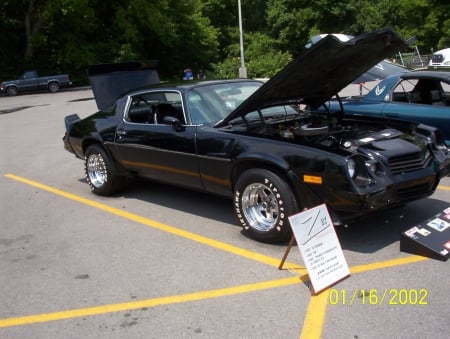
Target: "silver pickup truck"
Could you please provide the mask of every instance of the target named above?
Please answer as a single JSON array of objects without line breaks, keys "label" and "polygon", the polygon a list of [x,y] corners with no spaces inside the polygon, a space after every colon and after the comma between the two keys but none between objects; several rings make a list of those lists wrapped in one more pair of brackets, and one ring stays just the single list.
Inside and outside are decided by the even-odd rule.
[{"label": "silver pickup truck", "polygon": [[72,83],[68,74],[55,75],[49,76],[39,77],[37,71],[33,70],[32,71],[28,71],[23,74],[16,80],[5,81],[0,84],[0,92],[5,92],[7,96],[12,96],[16,95],[20,92],[26,92],[40,90],[47,90],[52,93],[59,91],[60,88],[70,86]]}]

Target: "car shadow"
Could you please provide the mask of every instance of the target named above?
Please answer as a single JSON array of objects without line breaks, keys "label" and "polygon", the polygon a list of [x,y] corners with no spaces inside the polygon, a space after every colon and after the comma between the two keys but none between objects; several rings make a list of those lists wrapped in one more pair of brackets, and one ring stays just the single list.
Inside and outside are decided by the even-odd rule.
[{"label": "car shadow", "polygon": [[[108,198],[110,199],[119,198],[134,199],[180,211],[225,223],[234,224],[238,225],[233,213],[233,207],[230,199],[203,192],[166,184],[142,178],[129,179],[124,190]],[[88,185],[86,178],[81,178],[77,181]]]},{"label": "car shadow", "polygon": [[336,227],[336,232],[341,243],[342,249],[363,253],[373,253],[394,243],[399,241],[401,233],[415,226],[423,224],[429,219],[450,206],[448,202],[431,198],[427,198],[409,203],[402,207],[392,209],[374,214],[369,217],[347,227]]},{"label": "car shadow", "polygon": [[[335,229],[343,249],[363,253],[374,253],[400,240],[400,234],[412,227],[423,223],[449,206],[449,202],[431,198],[427,198],[415,201],[400,207],[376,213],[372,215],[346,227],[338,225]],[[114,197],[121,198],[134,199],[195,215],[241,228],[234,214],[231,198],[222,197],[202,192],[165,184],[141,178],[135,178],[128,183],[126,189]],[[286,246],[287,242],[279,244],[272,244],[269,246]],[[85,179],[79,180],[86,183]]]},{"label": "car shadow", "polygon": [[227,198],[185,188],[173,186],[145,179],[138,178],[133,180],[127,185],[127,189],[120,195],[126,198],[138,199],[150,203],[185,212],[191,214],[225,223],[227,223],[238,226],[237,221],[234,215],[232,202],[231,198]]}]

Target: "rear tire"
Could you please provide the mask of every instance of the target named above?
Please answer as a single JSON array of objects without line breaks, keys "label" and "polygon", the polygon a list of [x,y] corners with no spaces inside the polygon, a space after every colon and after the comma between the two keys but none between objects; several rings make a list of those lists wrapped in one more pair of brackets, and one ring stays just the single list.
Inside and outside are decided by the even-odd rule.
[{"label": "rear tire", "polygon": [[292,235],[292,231],[289,223],[288,216],[294,214],[298,209],[296,200],[286,181],[276,174],[268,170],[262,169],[251,169],[243,173],[237,181],[234,194],[234,205],[236,215],[243,229],[243,233],[249,237],[255,240],[268,243],[276,243],[288,241]]},{"label": "rear tire", "polygon": [[6,92],[7,96],[13,96],[17,95],[18,91],[16,87],[12,86],[8,87],[7,86]]},{"label": "rear tire", "polygon": [[125,177],[117,175],[117,171],[115,165],[110,159],[105,150],[100,145],[92,145],[87,148],[85,155],[85,173],[87,181],[93,193],[102,196],[110,196],[123,188]]}]

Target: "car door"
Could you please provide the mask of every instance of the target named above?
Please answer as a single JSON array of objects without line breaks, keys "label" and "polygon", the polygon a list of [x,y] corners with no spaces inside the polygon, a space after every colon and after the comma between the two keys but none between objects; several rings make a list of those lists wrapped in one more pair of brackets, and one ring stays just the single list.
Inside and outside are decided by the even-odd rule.
[{"label": "car door", "polygon": [[[383,115],[389,117],[397,118],[405,120],[417,122],[436,127],[440,129],[444,135],[448,144],[450,141],[450,106],[448,106],[445,97],[449,90],[450,86],[443,82],[434,83],[433,79],[434,88],[440,92],[439,100],[434,100],[430,95],[430,99],[426,103],[419,98],[421,98],[420,94],[414,94],[418,83],[418,81],[414,79],[409,79],[408,83],[415,86],[412,88],[408,88],[405,81],[401,82],[402,89],[406,89],[407,96],[408,100],[403,101],[390,101],[385,104],[383,108]],[[391,98],[395,98],[395,91]]]},{"label": "car door", "polygon": [[393,102],[389,102],[384,107],[383,114],[388,117],[392,117],[405,120],[421,123],[439,128],[444,135],[448,145],[450,142],[450,107],[446,106],[436,106],[424,104],[402,104]]},{"label": "car door", "polygon": [[22,76],[20,82],[20,89],[23,91],[33,90],[37,88],[38,82],[37,72],[30,71],[29,72],[25,72]]},{"label": "car door", "polygon": [[[137,94],[131,97],[123,119],[117,128],[114,147],[116,159],[126,168],[144,177],[192,188],[202,188],[199,172],[195,144],[195,138],[196,126],[186,125],[184,112],[180,93],[175,91],[155,91]],[[179,117],[177,125],[168,124],[162,120],[156,122],[157,109],[159,105],[178,107]]]}]

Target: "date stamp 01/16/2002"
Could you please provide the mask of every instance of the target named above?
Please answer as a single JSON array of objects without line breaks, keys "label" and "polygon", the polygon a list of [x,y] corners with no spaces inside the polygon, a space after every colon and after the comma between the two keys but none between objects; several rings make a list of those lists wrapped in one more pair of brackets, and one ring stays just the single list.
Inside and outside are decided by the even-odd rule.
[{"label": "date stamp 01/16/2002", "polygon": [[367,305],[428,305],[428,289],[389,289],[387,288],[382,290],[378,289],[372,289],[368,290],[362,289],[355,289],[351,291],[348,291],[344,289],[330,289],[329,294],[329,303],[332,305],[346,305],[350,306],[356,303]]}]

